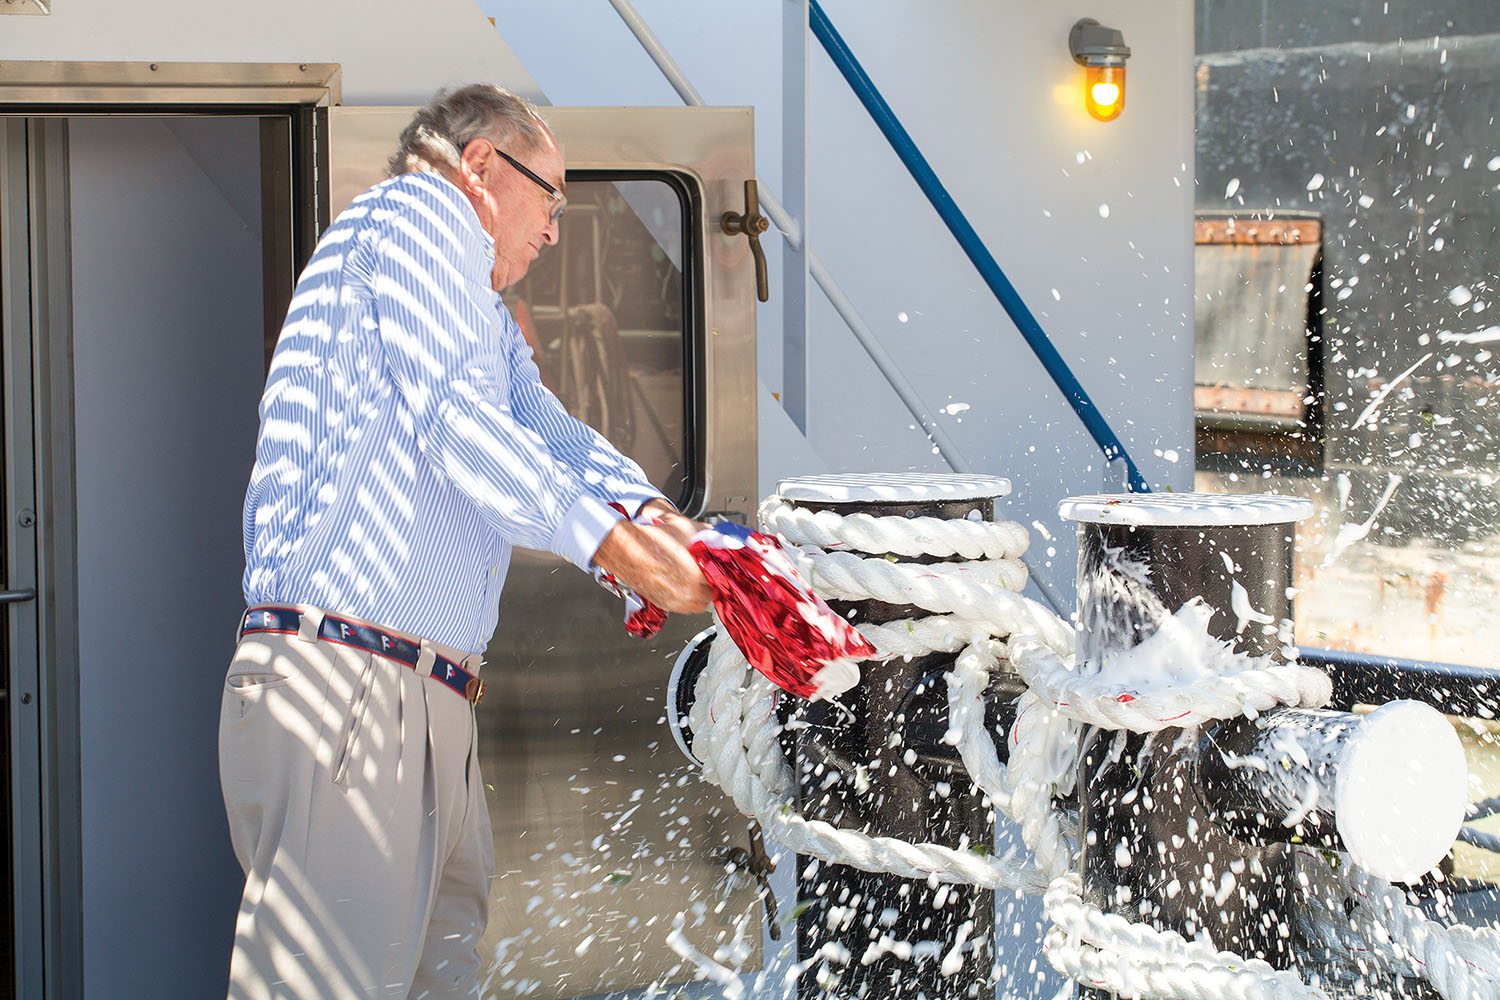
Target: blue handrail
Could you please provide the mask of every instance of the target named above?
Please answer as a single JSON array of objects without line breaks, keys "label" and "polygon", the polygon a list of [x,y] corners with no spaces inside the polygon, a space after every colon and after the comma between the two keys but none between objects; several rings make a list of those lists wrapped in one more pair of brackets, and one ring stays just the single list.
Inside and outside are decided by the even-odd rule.
[{"label": "blue handrail", "polygon": [[1104,454],[1106,462],[1121,458],[1127,465],[1129,488],[1132,492],[1149,492],[1149,487],[1124,447],[1042,329],[1017,292],[864,70],[832,25],[817,0],[809,0],[809,23],[813,32],[960,245]]}]

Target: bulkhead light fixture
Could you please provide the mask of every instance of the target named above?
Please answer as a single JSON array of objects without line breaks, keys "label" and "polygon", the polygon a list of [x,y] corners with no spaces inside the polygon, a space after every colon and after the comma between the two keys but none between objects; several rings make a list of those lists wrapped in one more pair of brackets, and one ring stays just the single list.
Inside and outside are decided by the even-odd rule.
[{"label": "bulkhead light fixture", "polygon": [[1075,23],[1070,32],[1069,47],[1074,60],[1085,67],[1084,98],[1085,107],[1091,116],[1100,121],[1111,121],[1122,113],[1125,101],[1125,62],[1132,53],[1119,30],[1103,26],[1095,19],[1085,18]]}]

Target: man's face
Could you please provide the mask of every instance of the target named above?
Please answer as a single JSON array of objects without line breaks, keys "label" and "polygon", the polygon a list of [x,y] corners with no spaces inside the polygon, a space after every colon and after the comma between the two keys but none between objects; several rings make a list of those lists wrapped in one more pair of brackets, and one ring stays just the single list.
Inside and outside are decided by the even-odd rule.
[{"label": "man's face", "polygon": [[[559,199],[502,156],[490,139],[475,139],[465,148],[461,168],[468,194],[484,228],[495,240],[495,259],[491,286],[498,292],[522,279],[544,245],[557,242],[558,228],[555,212],[560,206]],[[562,195],[564,191],[565,166],[561,152],[549,135],[539,149],[502,150]]]}]

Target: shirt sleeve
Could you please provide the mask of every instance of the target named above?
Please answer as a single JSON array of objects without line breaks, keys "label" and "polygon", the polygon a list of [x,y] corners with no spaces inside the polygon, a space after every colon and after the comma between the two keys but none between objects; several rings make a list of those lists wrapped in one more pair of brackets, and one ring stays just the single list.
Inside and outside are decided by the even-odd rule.
[{"label": "shirt sleeve", "polygon": [[504,343],[510,359],[512,409],[518,419],[532,429],[547,442],[553,455],[570,467],[580,479],[585,490],[601,501],[620,503],[633,517],[648,500],[667,498],[648,481],[639,464],[622,453],[599,432],[571,415],[552,391],[543,383],[531,349],[513,318],[502,304],[499,308],[505,329]]},{"label": "shirt sleeve", "polygon": [[392,191],[398,209],[372,227],[369,245],[374,314],[391,378],[411,409],[418,448],[439,474],[472,500],[486,521],[515,545],[552,551],[585,569],[620,515],[590,491],[535,430],[518,420],[511,406],[496,294],[490,287],[485,245],[450,204],[414,191]]}]

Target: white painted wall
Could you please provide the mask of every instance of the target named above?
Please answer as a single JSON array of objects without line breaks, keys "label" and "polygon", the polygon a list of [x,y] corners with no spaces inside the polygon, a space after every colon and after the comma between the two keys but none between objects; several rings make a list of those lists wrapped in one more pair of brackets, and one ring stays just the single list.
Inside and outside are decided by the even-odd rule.
[{"label": "white painted wall", "polygon": [[512,53],[472,0],[426,0],[416,3],[387,0],[258,0],[252,3],[203,3],[192,0],[151,0],[123,3],[113,0],[65,0],[49,16],[0,17],[0,61],[14,60],[341,63],[344,104],[374,105],[424,103],[438,88],[489,79],[532,98],[541,96]]},{"label": "white painted wall", "polygon": [[[1152,483],[1191,488],[1193,12],[1189,0],[1121,0],[1100,6],[963,0],[921,5],[901,0],[825,0],[824,9]],[[931,410],[969,408],[938,416],[970,466],[1014,481],[1010,516],[1057,534],[1054,557],[1038,536],[1031,556],[1070,601],[1075,556],[1071,530],[1054,517],[1059,498],[1103,487],[1100,453],[816,41],[810,61],[810,228],[812,244]],[[636,0],[636,7],[708,103],[755,106],[758,171],[763,183],[781,191],[781,4],[705,5],[688,0]],[[816,391],[809,413],[809,441],[828,471],[947,470],[825,298],[814,289],[809,341]],[[557,19],[544,7],[478,0],[498,21],[512,49],[554,104],[678,104],[680,100],[605,0],[573,4],[567,45],[557,44]],[[1122,29],[1131,48],[1126,111],[1115,123],[1096,123],[1082,110],[1080,72],[1066,51],[1068,28],[1085,15]],[[759,308],[760,378],[775,393],[782,381],[778,239],[768,238],[773,301]],[[782,447],[760,453],[762,483],[807,471],[807,457]],[[762,441],[785,441],[779,420],[762,416]]]}]

